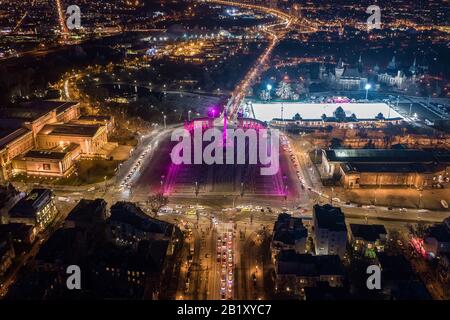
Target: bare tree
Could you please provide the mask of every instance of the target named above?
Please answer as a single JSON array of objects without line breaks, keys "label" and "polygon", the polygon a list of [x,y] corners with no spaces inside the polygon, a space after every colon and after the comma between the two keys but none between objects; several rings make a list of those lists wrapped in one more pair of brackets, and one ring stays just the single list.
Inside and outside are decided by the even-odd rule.
[{"label": "bare tree", "polygon": [[168,198],[161,193],[157,193],[157,194],[150,196],[148,202],[150,206],[151,210],[155,217],[156,217],[159,210],[168,203]]}]

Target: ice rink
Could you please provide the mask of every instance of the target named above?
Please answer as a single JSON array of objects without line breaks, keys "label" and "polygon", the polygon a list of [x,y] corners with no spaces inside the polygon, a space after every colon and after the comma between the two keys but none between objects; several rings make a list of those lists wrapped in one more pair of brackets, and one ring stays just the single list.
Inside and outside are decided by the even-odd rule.
[{"label": "ice rink", "polygon": [[[301,103],[283,103],[283,119],[292,119],[297,112],[304,119],[321,119],[322,114],[326,114],[329,117],[333,116],[333,112],[340,106],[343,108],[347,116],[349,116],[354,113],[358,119],[368,119],[375,118],[377,114],[381,112],[385,118],[403,118],[400,114],[384,103],[329,103],[323,104]],[[256,118],[263,121],[269,121],[275,118],[281,118],[281,102],[277,102],[275,103],[253,103],[253,107]]]}]

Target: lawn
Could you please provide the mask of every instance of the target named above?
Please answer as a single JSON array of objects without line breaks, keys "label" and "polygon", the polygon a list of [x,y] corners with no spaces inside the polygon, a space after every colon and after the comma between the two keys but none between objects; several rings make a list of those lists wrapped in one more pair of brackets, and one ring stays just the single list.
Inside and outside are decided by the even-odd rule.
[{"label": "lawn", "polygon": [[120,145],[126,145],[131,146],[133,147],[137,145],[138,141],[136,135],[132,132],[124,128],[117,128],[113,135],[108,138],[109,142],[116,142]]},{"label": "lawn", "polygon": [[54,184],[63,185],[70,185],[77,186],[81,185],[97,183],[105,181],[105,176],[107,180],[113,177],[118,166],[121,161],[109,160],[80,160],[76,165],[76,172],[69,177],[57,180]]}]

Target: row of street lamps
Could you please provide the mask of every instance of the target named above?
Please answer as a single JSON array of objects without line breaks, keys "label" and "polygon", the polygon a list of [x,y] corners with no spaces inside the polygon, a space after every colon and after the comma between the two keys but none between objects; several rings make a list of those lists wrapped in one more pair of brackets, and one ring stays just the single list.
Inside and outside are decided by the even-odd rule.
[{"label": "row of street lamps", "polygon": [[[368,97],[368,91],[372,88],[371,83],[370,85],[369,83],[365,85],[366,94],[365,98],[367,101]],[[273,88],[271,84],[267,84],[266,88],[268,92],[269,96],[269,100],[270,98],[270,93],[272,89]]]}]

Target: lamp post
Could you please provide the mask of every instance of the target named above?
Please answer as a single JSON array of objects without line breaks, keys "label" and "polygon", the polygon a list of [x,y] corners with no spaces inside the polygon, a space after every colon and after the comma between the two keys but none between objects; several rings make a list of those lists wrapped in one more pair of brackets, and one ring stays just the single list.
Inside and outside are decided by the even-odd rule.
[{"label": "lamp post", "polygon": [[164,123],[164,129],[166,129],[166,117],[168,116],[164,115],[163,117]]},{"label": "lamp post", "polygon": [[267,87],[268,95],[268,100],[271,100],[271,94],[272,86],[271,84],[267,84],[266,89]]},{"label": "lamp post", "polygon": [[198,181],[195,181],[195,194],[197,198],[199,192],[198,185]]},{"label": "lamp post", "polygon": [[421,190],[419,194],[419,198],[418,209],[422,208],[421,207],[422,193]]},{"label": "lamp post", "polygon": [[161,193],[164,194],[164,189],[163,184],[164,186],[164,180],[165,176],[163,175],[161,175],[160,186],[161,184]]},{"label": "lamp post", "polygon": [[191,117],[190,119],[191,113],[193,111],[189,110],[188,113],[188,119],[189,123],[190,121]]},{"label": "lamp post", "polygon": [[370,84],[366,84],[365,86],[366,94],[365,98],[367,101],[368,97],[368,92],[371,88],[371,85]]}]

